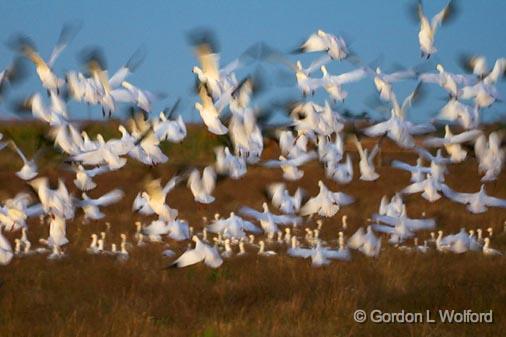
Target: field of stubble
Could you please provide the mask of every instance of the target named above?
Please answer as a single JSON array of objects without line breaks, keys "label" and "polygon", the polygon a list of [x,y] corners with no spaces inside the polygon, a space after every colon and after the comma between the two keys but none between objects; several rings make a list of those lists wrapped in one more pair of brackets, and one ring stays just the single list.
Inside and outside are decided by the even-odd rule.
[{"label": "field of stubble", "polygon": [[[96,178],[98,187],[89,194],[94,197],[115,188],[121,188],[127,193],[122,201],[108,208],[104,220],[82,225],[80,214],[66,227],[70,243],[65,250],[67,257],[59,261],[48,261],[45,256],[15,258],[10,265],[0,268],[0,336],[208,336],[503,336],[506,329],[506,258],[493,258],[474,253],[459,255],[433,253],[425,255],[404,253],[388,246],[385,239],[380,257],[374,260],[355,253],[351,262],[335,262],[324,268],[312,268],[309,261],[287,257],[285,246],[270,246],[280,254],[274,257],[260,257],[252,249],[247,256],[228,259],[217,271],[200,265],[178,270],[164,269],[172,260],[160,255],[166,244],[153,243],[141,248],[133,246],[128,262],[121,263],[109,256],[90,255],[86,253],[91,234],[106,231],[105,220],[113,224],[107,235],[107,244],[120,241],[120,233],[127,233],[132,242],[135,220],[150,221],[131,213],[131,204],[147,175],[168,180],[182,165],[211,163],[214,159],[212,149],[221,141],[196,128],[191,128],[187,140],[182,144],[164,148],[170,159],[168,164],[150,168],[131,162],[124,169]],[[216,202],[208,206],[197,205],[185,185],[181,184],[168,196],[168,203],[197,230],[202,229],[202,216],[212,217],[214,213],[227,214],[244,205],[259,209],[263,201],[262,186],[281,180],[281,171],[250,166],[246,176],[237,181],[227,180],[220,182],[215,191]],[[381,158],[380,179],[373,183],[359,181],[356,173],[353,183],[344,186],[325,180],[328,187],[353,195],[359,201],[341,210],[336,217],[324,221],[322,237],[328,239],[336,238],[342,215],[347,213],[350,227],[344,235],[349,236],[376,211],[383,194],[391,195],[409,183],[409,174],[389,167],[392,158],[414,162],[416,155],[401,151],[385,140]],[[428,217],[435,217],[440,228],[449,234],[462,228],[495,228],[491,246],[506,252],[506,236],[503,232],[506,209],[491,209],[483,215],[472,215],[462,206],[443,199],[433,204],[427,202],[418,195],[407,197],[408,216],[417,218],[424,210]],[[354,323],[353,311],[379,309],[386,312],[450,309],[494,312],[494,324],[396,324]],[[22,164],[8,149],[0,153],[0,201],[28,187],[13,174]],[[447,182],[456,191],[476,192],[480,185],[476,161],[472,158],[462,164],[451,167]],[[36,136],[45,131],[42,126],[35,124],[30,126],[8,125],[0,128],[4,134],[15,139],[29,155],[44,138]],[[41,175],[49,176],[53,184],[61,175],[73,191],[72,174],[54,162],[61,158],[49,151],[41,161]],[[304,167],[305,175],[301,181],[288,184],[292,192],[299,185],[312,195],[318,192],[317,181],[323,177],[323,169],[315,162]],[[487,184],[487,193],[506,199],[506,171],[495,182]],[[40,237],[47,237],[48,227],[34,219],[30,224],[29,239],[35,244]],[[120,136],[108,125],[88,125],[89,134],[99,132]],[[178,243],[166,239],[167,244],[179,253],[186,248],[188,242]],[[277,155],[276,143],[268,142],[265,158]],[[11,233],[8,238],[18,237],[20,233]],[[304,226],[315,227],[314,220]],[[420,233],[421,240],[430,233]],[[352,153],[356,165],[357,152]]]}]

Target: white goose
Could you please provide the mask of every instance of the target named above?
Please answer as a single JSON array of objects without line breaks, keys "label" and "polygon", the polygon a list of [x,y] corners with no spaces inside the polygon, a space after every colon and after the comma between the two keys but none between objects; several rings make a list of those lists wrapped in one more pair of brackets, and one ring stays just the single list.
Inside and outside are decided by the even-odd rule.
[{"label": "white goose", "polygon": [[234,212],[231,212],[229,217],[226,219],[216,219],[209,225],[205,229],[210,232],[217,233],[223,233],[224,237],[229,237],[235,239],[241,239],[246,237],[246,231],[251,232],[256,234],[261,233],[261,229],[256,226],[252,223],[243,219],[235,214]]},{"label": "white goose", "polygon": [[354,198],[344,193],[340,192],[333,192],[328,189],[321,180],[317,182],[320,190],[318,194],[307,201],[307,202],[301,209],[300,214],[303,216],[314,214],[318,214],[325,217],[331,217],[335,215],[343,205],[348,205],[354,202]]},{"label": "white goose", "polygon": [[377,144],[375,145],[370,154],[369,154],[367,149],[363,149],[362,145],[355,136],[351,138],[356,147],[360,157],[359,166],[361,175],[359,179],[366,181],[373,181],[379,179],[379,174],[375,171],[374,162],[374,157],[378,154],[379,150],[379,145]]},{"label": "white goose", "polygon": [[264,202],[262,205],[263,211],[259,212],[251,208],[247,207],[242,207],[239,212],[250,217],[256,218],[260,222],[261,226],[265,233],[267,233],[269,238],[271,239],[280,231],[277,225],[279,224],[283,225],[298,224],[301,222],[301,218],[296,216],[290,215],[276,215],[270,212],[268,205]]},{"label": "white goose", "polygon": [[168,267],[175,267],[180,268],[192,265],[203,261],[206,265],[212,268],[218,268],[224,262],[220,255],[216,247],[212,247],[202,242],[198,237],[194,235],[192,239],[196,244],[194,249],[190,249],[185,252]]},{"label": "white goose", "polygon": [[285,183],[275,183],[267,186],[267,192],[270,198],[273,205],[277,207],[283,212],[287,214],[292,214],[297,213],[300,209],[304,192],[301,188],[298,188],[293,196],[290,196],[289,192],[286,187]]},{"label": "white goose", "polygon": [[234,156],[230,151],[229,147],[219,147],[214,149],[216,156],[216,161],[215,168],[217,173],[221,174],[225,174],[229,175],[232,179],[236,180],[240,178],[245,175],[247,171],[247,167],[244,158],[238,156]]},{"label": "white goose", "polygon": [[326,52],[330,59],[338,60],[342,60],[348,57],[350,53],[348,49],[347,45],[345,41],[341,36],[338,36],[325,32],[321,29],[311,35],[295,52],[309,53],[310,52]]},{"label": "white goose", "polygon": [[438,192],[442,191],[445,185],[445,184],[439,181],[431,174],[427,174],[426,179],[420,182],[416,182],[404,188],[400,193],[403,194],[412,194],[422,192],[422,197],[430,202],[434,202],[440,199],[441,195]]},{"label": "white goose", "polygon": [[205,85],[200,85],[199,90],[199,95],[202,102],[195,103],[195,107],[199,112],[205,125],[206,125],[209,131],[217,135],[223,135],[227,133],[228,129],[222,123],[219,118],[220,114],[225,107],[224,101],[218,101],[219,105],[216,106],[211,97]]},{"label": "white goose", "polygon": [[212,166],[208,166],[204,169],[201,177],[199,172],[196,168],[191,172],[187,183],[194,197],[195,201],[200,203],[207,204],[211,203],[216,199],[211,195],[215,187],[216,183],[216,174]]},{"label": "white goose", "polygon": [[150,180],[145,186],[145,191],[141,195],[146,201],[149,206],[162,220],[167,221],[173,220],[177,217],[178,211],[169,207],[166,203],[166,199],[169,192],[173,190],[181,179],[179,176],[175,176],[168,181],[163,188],[162,188],[160,179]]},{"label": "white goose", "polygon": [[436,32],[438,27],[448,19],[454,10],[451,0],[450,0],[448,4],[438,13],[433,17],[431,21],[426,17],[423,11],[423,7],[421,1],[417,4],[417,15],[420,22],[420,30],[418,36],[422,57],[428,58],[438,50],[434,46],[434,41]]},{"label": "white goose", "polygon": [[96,183],[91,179],[100,174],[105,173],[109,171],[109,166],[102,166],[96,167],[92,169],[86,170],[82,165],[78,165],[76,169],[75,168],[76,177],[73,181],[76,187],[82,191],[90,191],[96,187]]},{"label": "white goose", "polygon": [[82,200],[77,201],[77,206],[83,209],[85,219],[89,219],[98,220],[103,218],[106,215],[100,211],[99,207],[103,207],[117,202],[123,198],[124,194],[123,190],[116,189],[96,199],[92,199],[88,197],[86,193],[82,193]]},{"label": "white goose", "polygon": [[26,180],[30,180],[37,176],[38,172],[37,170],[37,166],[34,159],[28,160],[24,154],[19,148],[12,140],[8,144],[16,151],[23,162],[23,167],[15,174],[21,179]]},{"label": "white goose", "polygon": [[506,148],[501,148],[502,134],[496,131],[489,134],[488,141],[484,135],[479,136],[476,141],[474,148],[476,156],[479,161],[479,171],[486,173],[481,179],[482,182],[496,180],[498,175],[501,173],[506,157]]},{"label": "white goose", "polygon": [[454,191],[446,185],[443,186],[442,190],[445,196],[450,199],[456,202],[466,205],[468,210],[472,213],[477,214],[486,212],[488,208],[486,207],[499,207],[506,208],[506,199],[501,199],[489,196],[485,190],[485,185],[482,184],[479,192],[473,193],[459,193]]},{"label": "white goose", "polygon": [[490,247],[490,237],[489,239],[488,237],[484,239],[484,244],[482,249],[484,255],[491,256],[502,256],[503,254],[499,251]]},{"label": "white goose", "polygon": [[410,181],[413,182],[420,182],[424,180],[425,179],[425,175],[426,173],[430,173],[430,168],[428,167],[424,167],[422,164],[423,160],[420,156],[417,160],[416,165],[412,165],[396,160],[392,161],[391,163],[391,167],[403,170],[408,171],[411,173]]},{"label": "white goose", "polygon": [[447,153],[450,154],[450,158],[451,162],[455,163],[459,163],[465,160],[467,153],[461,146],[462,143],[470,142],[474,140],[481,135],[482,132],[479,130],[475,130],[465,131],[455,136],[451,131],[449,125],[445,125],[445,134],[444,138],[434,137],[430,137],[424,140],[424,145],[433,147],[437,147],[444,146]]},{"label": "white goose", "polygon": [[297,158],[288,159],[283,156],[279,156],[279,160],[270,160],[266,161],[263,165],[270,168],[280,167],[282,170],[284,179],[292,181],[298,180],[304,176],[304,172],[298,168],[308,162],[317,158],[316,152],[308,152],[310,153],[300,154]]}]

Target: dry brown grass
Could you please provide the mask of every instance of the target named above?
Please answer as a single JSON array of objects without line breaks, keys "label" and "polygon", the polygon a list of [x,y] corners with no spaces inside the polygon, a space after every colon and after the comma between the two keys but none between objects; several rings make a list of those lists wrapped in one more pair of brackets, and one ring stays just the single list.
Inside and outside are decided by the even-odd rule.
[{"label": "dry brown grass", "polygon": [[[252,250],[247,257],[227,259],[221,268],[214,270],[199,265],[180,270],[164,270],[171,260],[161,256],[163,244],[152,244],[143,248],[133,248],[127,263],[121,263],[107,256],[90,256],[85,251],[91,233],[105,230],[104,221],[110,221],[113,225],[108,237],[117,243],[121,232],[134,233],[133,221],[141,218],[130,214],[131,203],[146,174],[168,178],[178,169],[171,163],[153,168],[132,164],[119,172],[106,174],[95,179],[100,187],[90,195],[96,196],[115,187],[122,187],[128,195],[118,204],[110,207],[105,220],[81,226],[80,217],[68,225],[70,243],[65,260],[50,262],[43,256],[14,259],[10,265],[0,268],[0,336],[282,336],[502,336],[506,327],[506,259],[485,257],[479,254],[452,255],[432,254],[425,255],[407,254],[386,246],[378,259],[369,259],[357,254],[347,263],[335,262],[325,268],[313,269],[306,260],[289,258],[283,254],[271,258],[259,257]],[[185,186],[179,186],[169,197],[169,203],[197,229],[201,229],[201,217],[219,212],[225,214],[243,205],[259,208],[263,200],[261,189],[265,184],[281,180],[281,171],[251,166],[246,177],[238,181],[226,180],[219,184],[215,193],[218,201],[208,206],[197,206]],[[326,181],[332,189],[344,191],[358,198],[358,203],[344,209],[334,218],[325,221],[322,236],[327,239],[336,238],[341,214],[349,214],[349,235],[377,210],[382,192],[393,193],[408,183],[410,174],[389,168],[389,162],[395,158],[414,161],[415,155],[400,151],[386,142],[380,180],[374,183],[361,182],[355,178],[351,185],[342,186]],[[506,210],[493,208],[483,215],[470,215],[463,206],[444,200],[431,204],[416,195],[407,198],[408,215],[418,218],[422,211],[437,218],[439,226],[447,232],[456,231],[461,227],[472,228],[494,227],[497,236],[491,243],[506,252],[506,235],[501,234]],[[358,308],[366,310],[377,308],[385,312],[454,309],[493,310],[495,323],[479,325],[419,324],[414,325],[355,323],[352,314]],[[189,143],[171,147],[166,150],[178,165],[188,161],[212,160],[212,152],[200,154],[196,151],[204,143],[208,152],[219,140],[204,136]],[[477,191],[480,185],[476,162],[472,159],[451,169],[447,184],[460,191]],[[12,174],[20,164],[11,153],[3,150],[0,174],[2,200],[27,187]],[[288,184],[291,189],[300,184],[312,195],[317,192],[316,182],[324,172],[315,162],[306,167],[303,181]],[[506,199],[506,172],[495,183],[487,184],[487,192]],[[54,182],[60,173],[71,187],[71,174],[48,163],[41,170]],[[47,236],[48,226],[39,225],[37,219],[30,227],[29,239],[34,243],[41,237]],[[186,245],[168,241],[173,249],[182,252]],[[265,155],[273,157],[277,150],[271,143]]]}]

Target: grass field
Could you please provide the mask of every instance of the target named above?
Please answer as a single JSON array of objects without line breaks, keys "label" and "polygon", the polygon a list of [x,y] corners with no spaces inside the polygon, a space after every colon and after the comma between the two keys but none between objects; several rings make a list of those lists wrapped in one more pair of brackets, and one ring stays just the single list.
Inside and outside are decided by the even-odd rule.
[{"label": "grass field", "polygon": [[[105,221],[112,223],[106,242],[120,242],[120,233],[128,233],[130,242],[135,231],[134,220],[148,222],[151,218],[141,218],[130,211],[134,196],[141,189],[145,176],[168,178],[182,165],[211,163],[214,159],[213,148],[222,141],[194,126],[183,143],[164,148],[170,159],[168,164],[151,168],[132,162],[118,172],[104,174],[96,179],[98,187],[89,194],[94,197],[117,187],[124,189],[126,195],[121,202],[108,208],[105,220],[82,225],[80,214],[66,227],[70,243],[65,249],[67,257],[59,261],[48,261],[45,256],[16,258],[7,267],[0,267],[0,336],[241,336],[504,336],[506,329],[506,257],[487,257],[477,253],[459,255],[432,253],[426,255],[405,253],[388,246],[385,239],[379,259],[370,259],[356,253],[350,262],[335,262],[324,268],[312,268],[309,261],[285,256],[286,247],[270,247],[281,253],[274,257],[260,257],[252,249],[247,256],[230,258],[217,271],[200,265],[178,270],[164,269],[171,260],[160,255],[166,244],[153,243],[141,248],[134,246],[130,252],[130,259],[123,264],[109,256],[90,255],[86,253],[91,234],[106,230]],[[343,213],[349,217],[348,237],[376,211],[383,194],[392,194],[408,184],[410,174],[388,167],[392,159],[415,161],[416,156],[384,141],[379,172],[382,176],[376,183],[358,181],[357,153],[353,152],[355,177],[352,183],[344,186],[325,180],[328,187],[353,195],[359,201],[341,210],[336,217],[324,221],[322,237],[326,239],[336,238]],[[182,184],[168,196],[168,203],[197,230],[202,228],[202,216],[212,217],[215,212],[226,214],[244,205],[259,209],[264,199],[261,188],[269,183],[281,181],[281,170],[270,170],[260,167],[250,167],[246,176],[239,181],[225,180],[218,185],[215,194],[217,201],[208,206],[194,204],[190,191]],[[422,212],[437,219],[438,227],[448,233],[461,229],[494,227],[493,247],[506,252],[506,235],[503,231],[506,209],[491,209],[482,215],[472,215],[462,206],[443,199],[432,205],[417,195],[406,198],[408,216],[418,218]],[[421,312],[445,309],[483,311],[494,310],[493,324],[383,324],[354,322],[353,314],[356,309],[371,310]],[[13,174],[21,165],[20,160],[8,149],[0,152],[0,201],[28,187]],[[0,129],[8,138],[13,138],[28,155],[32,154],[38,143],[47,141],[41,136],[45,129],[38,124],[5,124]],[[476,159],[472,158],[450,168],[447,184],[458,191],[473,192],[480,188]],[[41,174],[54,182],[62,175],[70,189],[77,194],[71,181],[74,177],[56,159],[63,158],[49,150],[41,161]],[[288,183],[291,192],[300,185],[312,196],[318,191],[316,182],[323,177],[323,170],[316,162],[304,166],[305,176],[300,182]],[[487,184],[487,193],[506,199],[506,171],[495,182]],[[29,238],[34,245],[40,237],[47,237],[48,227],[34,219],[30,224]],[[90,134],[98,132],[120,136],[109,125],[91,124],[86,127]],[[269,159],[277,154],[275,142],[268,142],[264,155]],[[179,253],[186,248],[187,242],[177,243],[167,239],[167,244]],[[11,240],[20,233],[7,233]],[[304,225],[315,228],[314,220]],[[430,234],[420,233],[421,240]]]}]

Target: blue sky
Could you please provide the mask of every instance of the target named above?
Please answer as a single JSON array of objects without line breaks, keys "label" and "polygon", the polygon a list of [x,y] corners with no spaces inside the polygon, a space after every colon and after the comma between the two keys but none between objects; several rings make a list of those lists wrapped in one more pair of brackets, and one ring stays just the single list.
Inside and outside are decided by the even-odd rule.
[{"label": "blue sky", "polygon": [[[203,26],[210,27],[216,32],[221,49],[223,64],[231,61],[254,42],[263,41],[285,51],[292,49],[296,44],[319,28],[348,38],[354,51],[367,63],[382,55],[382,67],[388,70],[389,66],[396,63],[408,66],[421,62],[417,39],[418,25],[411,21],[406,10],[408,1],[349,0],[335,1],[131,1],[26,1],[1,1],[0,41],[5,42],[13,33],[20,32],[32,37],[43,57],[48,57],[64,22],[78,20],[83,23],[82,30],[57,62],[55,68],[60,73],[79,66],[76,56],[84,46],[97,45],[103,47],[110,71],[120,67],[139,46],[145,46],[147,53],[145,61],[130,80],[145,89],[169,94],[168,99],[155,104],[155,113],[178,97],[183,98],[182,112],[186,119],[195,119],[199,116],[192,106],[195,99],[190,90],[193,79],[191,68],[196,62],[184,33],[195,27]],[[436,45],[439,50],[433,62],[439,62],[452,71],[459,71],[456,60],[461,51],[484,54],[491,64],[498,57],[506,56],[506,47],[504,41],[506,1],[499,0],[481,1],[459,1],[460,15],[450,25],[442,27],[438,33]],[[360,112],[365,109],[364,100],[374,92],[370,80],[349,86],[350,97],[345,106]],[[433,89],[425,102],[412,111],[413,118],[418,119],[436,111],[442,104],[443,91]],[[20,88],[13,91],[10,97],[14,98],[41,89],[34,76]],[[426,12],[431,16],[445,5],[446,0],[425,1]],[[0,44],[0,67],[7,65],[14,55],[5,45]],[[401,98],[414,86],[415,82],[405,82],[396,87]],[[336,64],[329,68],[335,73],[351,69],[350,64]],[[85,113],[82,107],[71,104],[73,116],[82,117]],[[484,114],[495,115],[505,107],[501,103]],[[297,91],[287,89],[272,89],[283,95]],[[304,65],[319,56],[302,56]],[[99,117],[99,112],[94,110],[93,115]],[[314,98],[322,103],[322,96]],[[0,110],[7,110],[5,104]]]}]

